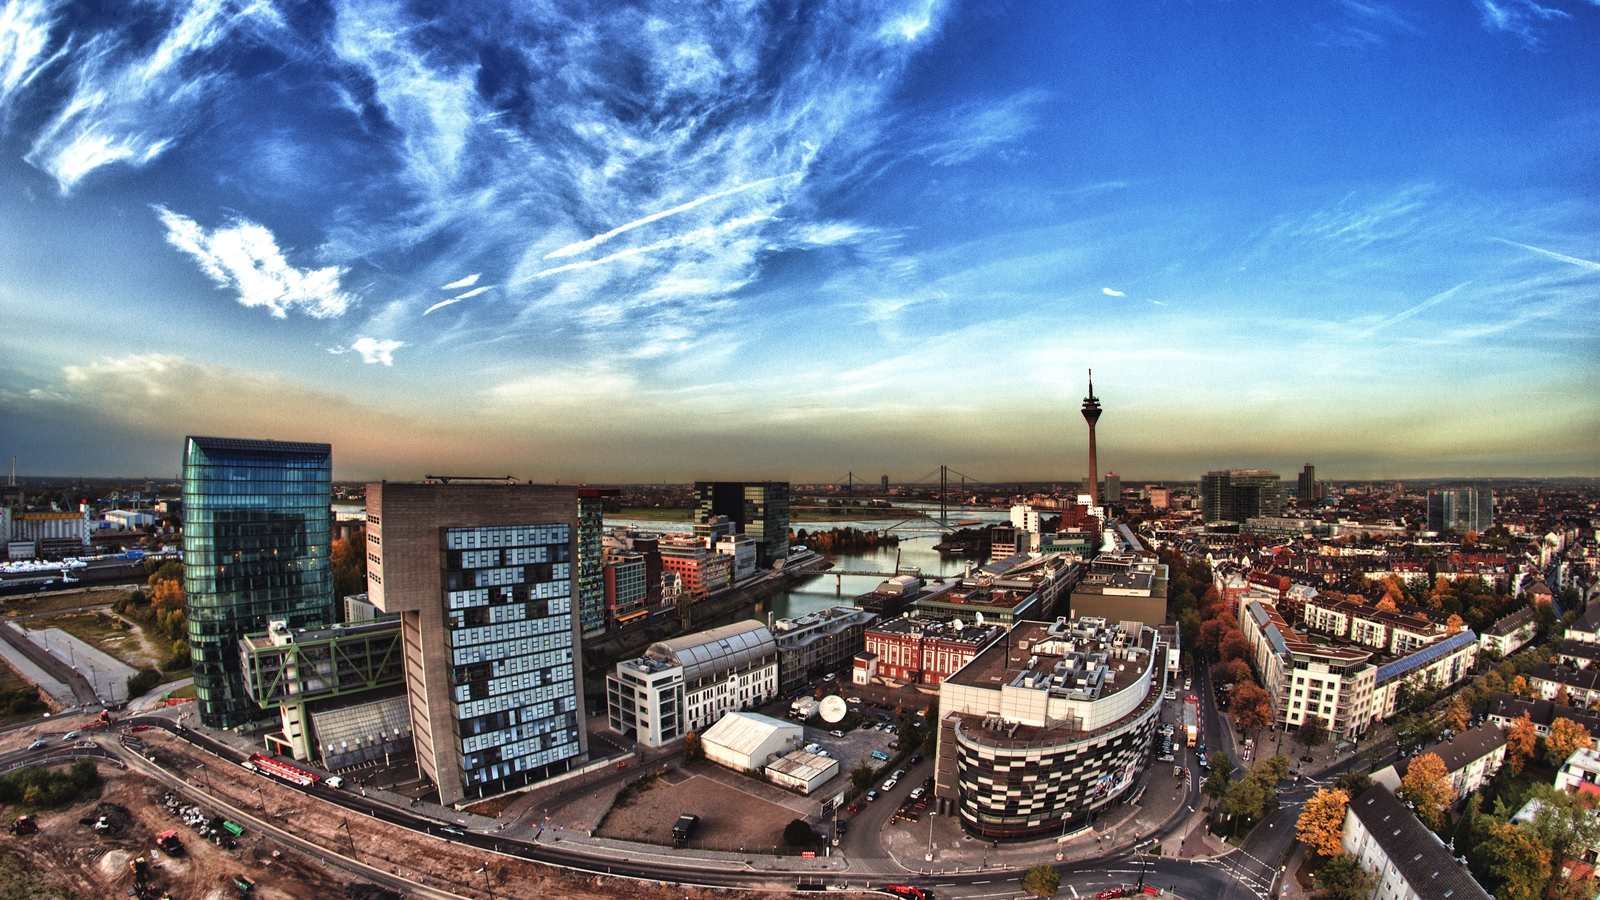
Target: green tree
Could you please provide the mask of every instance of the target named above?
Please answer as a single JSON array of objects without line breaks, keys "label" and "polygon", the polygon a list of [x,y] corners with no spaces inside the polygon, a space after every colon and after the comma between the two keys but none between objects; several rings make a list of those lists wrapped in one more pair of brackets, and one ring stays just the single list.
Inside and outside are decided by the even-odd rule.
[{"label": "green tree", "polygon": [[1317,716],[1309,716],[1302,724],[1297,733],[1297,739],[1304,747],[1311,748],[1322,746],[1327,742],[1329,734],[1326,721]]},{"label": "green tree", "polygon": [[1600,842],[1600,821],[1588,804],[1586,795],[1568,793],[1558,790],[1549,784],[1541,783],[1532,786],[1524,802],[1538,805],[1532,816],[1525,826],[1543,846],[1550,848],[1553,853],[1552,863],[1558,864],[1564,859],[1577,859],[1582,857],[1588,849]]},{"label": "green tree", "polygon": [[1258,819],[1265,815],[1268,810],[1270,795],[1262,779],[1251,775],[1235,782],[1229,786],[1223,800],[1224,809],[1232,816],[1245,819]]},{"label": "green tree", "polygon": [[1275,790],[1277,785],[1289,777],[1290,763],[1288,756],[1279,754],[1259,760],[1255,770],[1270,787]]},{"label": "green tree", "polygon": [[1055,896],[1060,886],[1060,875],[1054,868],[1048,865],[1037,865],[1027,870],[1021,878],[1019,883],[1022,890],[1031,896],[1039,898],[1049,898]]},{"label": "green tree", "polygon": [[856,792],[860,793],[869,789],[873,782],[875,775],[873,768],[863,761],[851,771],[851,783]]},{"label": "green tree", "polygon": [[1324,888],[1323,896],[1329,900],[1370,900],[1378,883],[1373,875],[1362,868],[1357,858],[1348,853],[1340,853],[1327,861],[1317,875]]},{"label": "green tree", "polygon": [[818,836],[805,819],[798,818],[791,821],[784,829],[783,838],[787,845],[793,847],[809,847],[816,846],[819,842]]},{"label": "green tree", "polygon": [[1205,795],[1215,800],[1220,800],[1225,797],[1233,780],[1233,762],[1224,751],[1218,750],[1212,752],[1208,759],[1210,770],[1202,786],[1202,790]]},{"label": "green tree", "polygon": [[1352,798],[1358,797],[1371,787],[1373,783],[1368,773],[1350,770],[1342,774],[1336,782],[1336,787],[1344,791]]}]

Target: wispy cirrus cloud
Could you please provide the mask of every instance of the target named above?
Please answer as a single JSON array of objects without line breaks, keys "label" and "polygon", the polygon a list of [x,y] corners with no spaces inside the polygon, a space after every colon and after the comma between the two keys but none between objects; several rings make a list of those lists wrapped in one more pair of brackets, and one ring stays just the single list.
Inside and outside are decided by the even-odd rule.
[{"label": "wispy cirrus cloud", "polygon": [[156,211],[167,230],[167,239],[170,245],[191,256],[218,286],[238,291],[237,301],[247,307],[266,307],[274,317],[285,318],[290,310],[299,310],[315,318],[333,318],[344,314],[352,302],[350,296],[339,287],[344,268],[299,269],[288,262],[272,233],[262,225],[243,219],[209,232],[193,219],[157,205]]},{"label": "wispy cirrus cloud", "polygon": [[926,126],[929,142],[915,151],[936,165],[951,166],[966,163],[986,153],[1017,144],[1038,126],[1037,107],[1049,99],[1049,94],[1041,90],[1026,90],[996,103],[969,104],[955,110]]},{"label": "wispy cirrus cloud", "polygon": [[[282,19],[268,0],[195,0],[175,7],[169,19],[156,27],[154,40],[147,38],[150,21],[130,21],[123,29],[102,31],[83,37],[68,33],[62,36],[54,58],[63,58],[72,91],[34,140],[26,161],[54,177],[62,194],[68,194],[89,174],[116,163],[140,168],[165,153],[193,123],[192,110],[214,98],[224,77],[222,65],[208,60],[209,53],[239,31],[271,32],[282,26]],[[20,42],[12,49],[27,48],[35,60],[45,51],[40,23],[51,7],[14,0],[7,5],[8,19],[31,23],[26,44]],[[14,72],[21,65],[16,84],[32,77],[18,58],[7,63]]]},{"label": "wispy cirrus cloud", "polygon": [[1559,9],[1544,6],[1533,0],[1474,0],[1480,11],[1483,27],[1492,32],[1503,32],[1517,35],[1528,47],[1537,47],[1540,43],[1543,23],[1571,18],[1571,14]]},{"label": "wispy cirrus cloud", "polygon": [[1125,297],[1125,292],[1108,287],[1102,287],[1102,293],[1108,296],[1117,297]]},{"label": "wispy cirrus cloud", "polygon": [[56,2],[27,2],[23,0],[8,0],[0,10],[0,109],[9,113],[12,96],[29,84],[50,64],[61,57],[65,50],[60,48],[48,55],[51,31],[55,23],[55,15],[61,4]]}]

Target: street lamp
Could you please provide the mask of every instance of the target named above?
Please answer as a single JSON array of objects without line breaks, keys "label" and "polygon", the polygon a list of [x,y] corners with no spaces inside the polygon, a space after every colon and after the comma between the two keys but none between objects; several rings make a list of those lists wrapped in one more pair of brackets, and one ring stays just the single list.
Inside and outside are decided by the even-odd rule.
[{"label": "street lamp", "polygon": [[358,856],[358,852],[356,849],[352,836],[348,827],[348,821],[345,817],[341,819],[341,824],[345,831],[350,844],[353,857]]},{"label": "street lamp", "polygon": [[485,879],[486,887],[490,900],[493,900],[492,884],[490,875],[488,861],[482,867],[474,872],[485,874]]},{"label": "street lamp", "polygon": [[209,778],[209,771],[206,771],[205,763],[200,763],[195,767],[197,771],[202,771],[206,780],[208,794],[212,792],[211,784]]}]

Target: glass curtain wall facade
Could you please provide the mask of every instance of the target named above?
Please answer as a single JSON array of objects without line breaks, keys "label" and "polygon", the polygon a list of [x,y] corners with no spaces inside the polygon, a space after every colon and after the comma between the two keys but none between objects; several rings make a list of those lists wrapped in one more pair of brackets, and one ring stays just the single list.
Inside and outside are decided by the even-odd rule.
[{"label": "glass curtain wall facade", "polygon": [[697,482],[695,486],[697,505],[696,523],[708,523],[716,516],[725,516],[736,525],[733,533],[742,533],[756,542],[757,567],[770,569],[775,562],[788,556],[789,504],[789,482]]},{"label": "glass curtain wall facade", "polygon": [[572,625],[571,526],[556,524],[444,529],[446,625],[458,747],[465,791],[475,788],[480,797],[543,780],[555,765],[581,754]]},{"label": "glass curtain wall facade", "polygon": [[603,517],[604,501],[598,493],[587,495],[581,488],[578,500],[578,546],[579,560],[578,581],[581,634],[586,638],[602,634],[607,626],[603,563]]},{"label": "glass curtain wall facade", "polygon": [[246,692],[238,641],[247,634],[266,632],[270,620],[284,620],[291,629],[323,627],[336,621],[331,566],[331,445],[189,436],[186,442],[183,470],[184,545],[188,624],[198,716],[207,727],[232,729],[270,716]]}]

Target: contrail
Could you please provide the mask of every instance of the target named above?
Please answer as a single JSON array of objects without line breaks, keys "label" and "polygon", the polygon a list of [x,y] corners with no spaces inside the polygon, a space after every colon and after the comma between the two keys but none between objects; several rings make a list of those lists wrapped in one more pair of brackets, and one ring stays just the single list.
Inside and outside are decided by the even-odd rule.
[{"label": "contrail", "polygon": [[772,218],[765,215],[755,215],[700,229],[664,240],[654,244],[631,248],[597,259],[567,264],[543,270],[514,282],[518,286],[535,278],[541,278],[564,272],[589,268],[610,262],[715,236],[720,233]]},{"label": "contrail", "polygon": [[607,232],[579,242],[573,243],[548,253],[544,259],[560,258],[578,254],[627,231],[694,208],[702,204],[761,186],[782,179],[800,175],[801,171],[797,171],[752,182],[733,188],[701,197],[664,211],[658,212],[617,227]]},{"label": "contrail", "polygon": [[1468,281],[1428,298],[1420,303],[1391,317],[1380,322],[1358,336],[1362,338],[1370,337],[1381,329],[1408,319],[1433,306],[1447,299],[1462,288],[1472,282]]},{"label": "contrail", "polygon": [[492,286],[481,286],[452,298],[442,301],[431,306],[422,315],[426,315],[438,309],[478,295],[490,290]]},{"label": "contrail", "polygon": [[1548,250],[1500,238],[1490,238],[1497,241],[1538,253],[1549,257],[1594,271],[1600,271],[1600,263],[1561,254]]},{"label": "contrail", "polygon": [[472,286],[479,280],[481,273],[476,273],[445,285],[440,288],[442,290],[452,290]]}]

